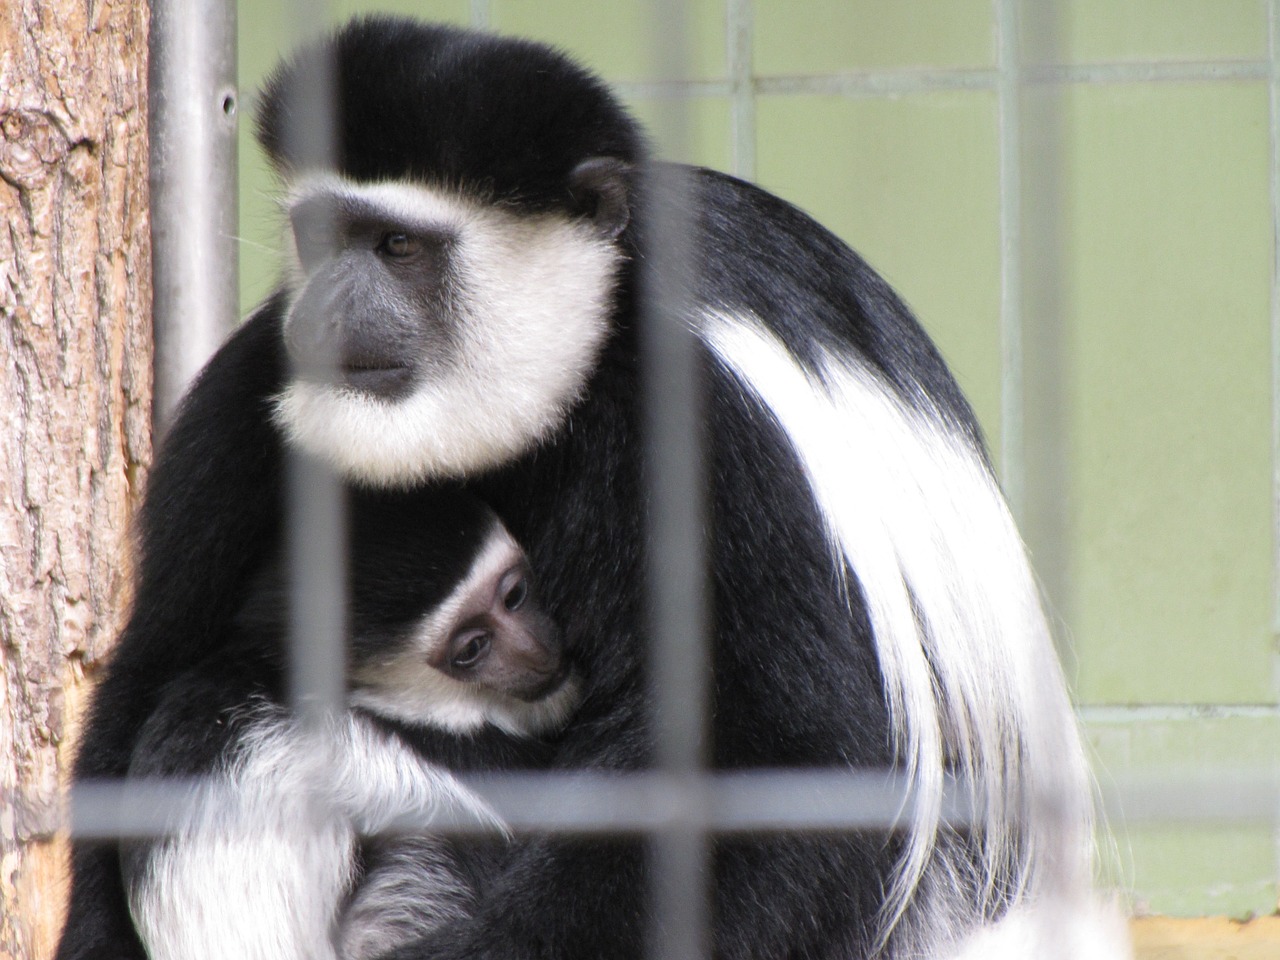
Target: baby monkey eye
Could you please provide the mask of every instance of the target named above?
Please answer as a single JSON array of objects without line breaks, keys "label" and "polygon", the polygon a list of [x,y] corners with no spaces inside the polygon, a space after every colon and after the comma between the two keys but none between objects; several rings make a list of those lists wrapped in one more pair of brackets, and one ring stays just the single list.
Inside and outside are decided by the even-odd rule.
[{"label": "baby monkey eye", "polygon": [[409,234],[397,232],[389,232],[383,235],[377,248],[379,252],[389,257],[399,259],[409,257],[421,251],[422,244],[420,239]]},{"label": "baby monkey eye", "polygon": [[490,648],[490,635],[484,631],[476,631],[458,639],[458,645],[451,659],[451,665],[454,669],[465,670],[473,668],[484,658]]},{"label": "baby monkey eye", "polygon": [[514,583],[508,586],[503,598],[503,604],[508,611],[515,612],[525,603],[529,593],[528,577],[520,576]]}]

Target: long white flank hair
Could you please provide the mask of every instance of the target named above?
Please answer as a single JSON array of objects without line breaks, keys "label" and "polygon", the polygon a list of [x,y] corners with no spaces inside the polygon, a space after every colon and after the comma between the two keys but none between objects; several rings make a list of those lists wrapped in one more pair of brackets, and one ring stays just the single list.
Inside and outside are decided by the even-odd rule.
[{"label": "long white flank hair", "polygon": [[[1025,549],[989,468],[971,439],[918,389],[909,404],[859,357],[826,354],[808,370],[757,319],[712,312],[702,318],[701,334],[718,360],[779,424],[794,446],[825,522],[838,574],[853,570],[873,631],[900,764],[908,782],[911,807],[905,820],[905,848],[885,895],[880,938],[891,956],[968,956],[978,948],[988,957],[1079,955],[1059,952],[1070,936],[1045,904],[1078,902],[1088,914],[1092,840],[1091,782],[1076,723]],[[972,808],[978,863],[942,821],[944,790],[952,776]],[[1036,926],[1058,939],[1048,953],[1035,953]],[[977,918],[982,941],[968,940]]]}]

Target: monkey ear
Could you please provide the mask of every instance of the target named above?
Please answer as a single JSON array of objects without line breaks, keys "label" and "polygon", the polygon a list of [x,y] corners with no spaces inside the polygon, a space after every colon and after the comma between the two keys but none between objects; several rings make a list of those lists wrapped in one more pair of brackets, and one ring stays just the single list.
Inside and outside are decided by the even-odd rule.
[{"label": "monkey ear", "polygon": [[569,176],[570,194],[578,210],[590,219],[600,233],[610,239],[617,238],[626,228],[630,222],[629,189],[632,166],[617,158],[601,156],[585,160],[576,166]]}]

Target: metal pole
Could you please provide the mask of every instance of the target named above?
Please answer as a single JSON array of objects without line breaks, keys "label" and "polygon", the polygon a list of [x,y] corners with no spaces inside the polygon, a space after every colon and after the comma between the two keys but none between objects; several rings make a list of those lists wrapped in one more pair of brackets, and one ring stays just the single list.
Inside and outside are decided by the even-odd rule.
[{"label": "metal pole", "polygon": [[[341,711],[345,696],[345,632],[347,593],[345,492],[341,480],[331,468],[295,450],[289,452],[287,469],[289,565],[292,580],[291,597],[289,695],[293,709],[310,728],[319,729],[325,718]],[[294,86],[286,92],[290,104],[283,133],[303,167],[337,170],[337,66],[326,58],[312,57],[297,69]],[[296,47],[317,42],[329,25],[331,13],[327,0],[291,0],[285,5],[293,27],[291,39]],[[330,349],[306,360],[334,378],[337,359]],[[331,233],[332,223],[322,226]]]},{"label": "metal pole", "polygon": [[[648,178],[647,241],[641,281],[645,291],[642,354],[646,479],[648,486],[648,566],[650,659],[655,711],[655,759],[660,772],[671,779],[680,802],[650,837],[652,919],[647,954],[653,960],[693,960],[710,955],[709,847],[705,824],[707,801],[703,779],[707,736],[706,698],[710,666],[704,530],[707,513],[704,458],[702,447],[703,409],[697,334],[692,328],[693,251],[689,177],[681,167],[657,166]],[[678,81],[687,76],[687,14],[678,0],[654,0],[650,6],[657,79]],[[654,131],[665,157],[683,160],[689,140],[686,102],[679,98],[669,103]]]},{"label": "metal pole", "polygon": [[154,0],[151,17],[149,90],[150,186],[155,364],[153,423],[157,436],[161,435],[188,384],[235,325],[238,312],[237,219],[237,135],[239,100],[236,82],[236,8],[234,0]]}]

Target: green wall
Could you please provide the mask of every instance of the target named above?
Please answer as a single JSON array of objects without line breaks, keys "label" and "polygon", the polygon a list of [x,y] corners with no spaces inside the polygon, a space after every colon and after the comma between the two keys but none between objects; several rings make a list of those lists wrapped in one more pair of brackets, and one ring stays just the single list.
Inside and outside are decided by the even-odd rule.
[{"label": "green wall", "polygon": [[[1276,223],[1275,84],[1269,54],[1276,15],[1265,0],[1069,0],[1020,8],[1016,0],[694,0],[686,5],[688,57],[677,85],[693,127],[682,157],[750,177],[814,214],[860,250],[905,296],[940,344],[978,409],[1061,626],[1064,649],[1103,784],[1136,776],[1212,771],[1275,772],[1280,741],[1280,677],[1275,647],[1275,323],[1273,231]],[[1276,823],[1128,824],[1116,818],[1119,880],[1141,908],[1176,914],[1274,912],[1277,895]],[[395,10],[545,39],[572,52],[612,81],[645,120],[660,120],[671,102],[656,94],[650,5],[633,0],[440,0],[336,6],[335,19],[357,9]],[[279,219],[262,161],[246,135],[241,152],[244,303],[251,306],[274,282]],[[241,73],[245,107],[252,108],[252,90],[295,34],[276,0],[241,3]]]}]

